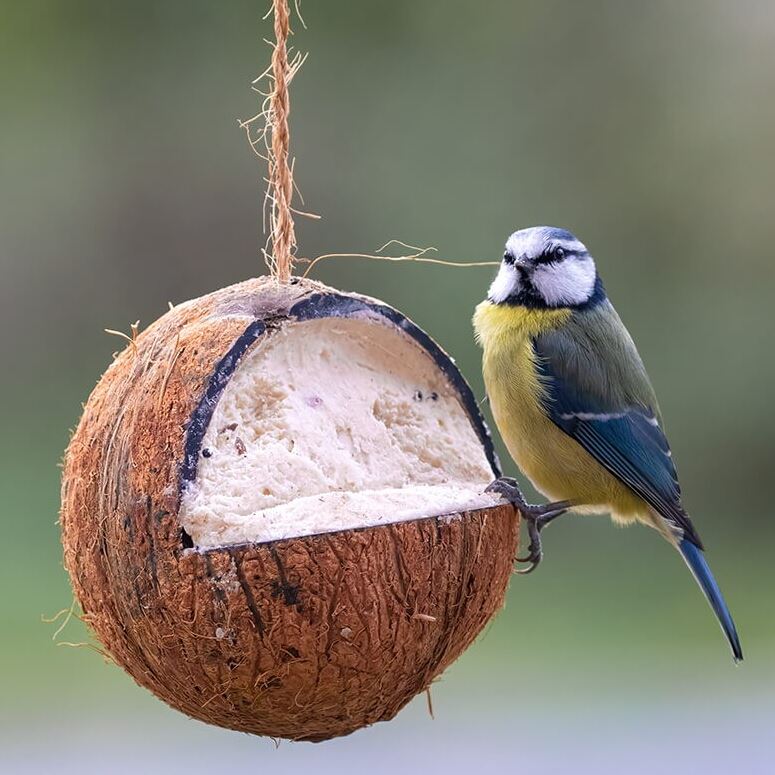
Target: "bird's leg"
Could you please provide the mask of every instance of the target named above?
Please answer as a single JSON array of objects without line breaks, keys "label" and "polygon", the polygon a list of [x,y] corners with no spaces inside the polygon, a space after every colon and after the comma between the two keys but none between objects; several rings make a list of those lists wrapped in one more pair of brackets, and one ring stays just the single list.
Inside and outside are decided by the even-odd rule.
[{"label": "bird's leg", "polygon": [[544,527],[558,517],[564,514],[574,505],[572,501],[565,500],[546,504],[531,504],[527,503],[516,480],[510,477],[500,477],[491,483],[484,491],[499,493],[517,508],[527,523],[528,533],[530,540],[527,557],[517,558],[517,562],[529,563],[529,567],[515,571],[521,574],[531,573],[541,561],[543,554],[540,534]]}]

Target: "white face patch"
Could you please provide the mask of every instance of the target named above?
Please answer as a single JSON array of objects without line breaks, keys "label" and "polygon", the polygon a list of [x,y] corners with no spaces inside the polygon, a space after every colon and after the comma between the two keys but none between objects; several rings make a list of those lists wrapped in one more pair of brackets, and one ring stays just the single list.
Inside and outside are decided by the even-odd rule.
[{"label": "white face patch", "polygon": [[570,255],[562,261],[536,266],[531,275],[531,283],[549,306],[557,307],[564,306],[573,306],[583,304],[589,300],[594,292],[596,277],[596,270],[594,262],[589,255],[577,256]]},{"label": "white face patch", "polygon": [[501,303],[506,300],[509,296],[516,294],[520,291],[521,285],[519,275],[517,271],[512,265],[502,262],[498,272],[489,289],[488,294],[489,300],[495,303]]}]

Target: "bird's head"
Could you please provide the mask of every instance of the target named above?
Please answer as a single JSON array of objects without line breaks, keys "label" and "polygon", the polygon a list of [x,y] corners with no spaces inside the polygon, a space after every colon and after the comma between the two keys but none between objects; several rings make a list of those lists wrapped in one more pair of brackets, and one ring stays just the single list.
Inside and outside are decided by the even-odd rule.
[{"label": "bird's head", "polygon": [[539,226],[515,231],[506,242],[504,255],[497,275],[489,288],[488,300],[496,304],[518,305],[536,308],[559,308],[584,306],[603,296],[602,285],[597,274],[595,263],[584,244],[569,231],[555,227]]}]

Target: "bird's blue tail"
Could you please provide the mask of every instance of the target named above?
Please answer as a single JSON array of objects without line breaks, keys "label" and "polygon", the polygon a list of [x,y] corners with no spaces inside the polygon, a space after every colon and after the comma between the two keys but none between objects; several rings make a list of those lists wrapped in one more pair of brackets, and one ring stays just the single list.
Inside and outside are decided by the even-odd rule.
[{"label": "bird's blue tail", "polygon": [[730,612],[718,585],[710,569],[702,551],[693,543],[687,539],[683,539],[678,545],[679,550],[710,604],[730,644],[735,661],[739,662],[743,660],[743,656],[736,628]]}]

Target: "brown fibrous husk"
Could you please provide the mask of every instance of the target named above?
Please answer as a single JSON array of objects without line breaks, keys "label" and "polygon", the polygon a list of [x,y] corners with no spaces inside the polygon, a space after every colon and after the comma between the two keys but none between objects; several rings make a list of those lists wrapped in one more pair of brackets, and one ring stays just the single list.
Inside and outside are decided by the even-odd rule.
[{"label": "brown fibrous husk", "polygon": [[516,552],[519,515],[508,505],[357,530],[199,551],[192,547],[178,519],[187,427],[220,361],[253,320],[264,320],[269,328],[283,325],[296,301],[320,294],[346,299],[358,298],[306,280],[282,287],[269,280],[250,280],[173,308],[116,357],[92,393],[65,456],[61,519],[65,563],[86,621],[114,660],[142,685],[176,709],[202,721],[240,731],[289,739],[321,741],[392,717],[460,655],[501,606]]}]

